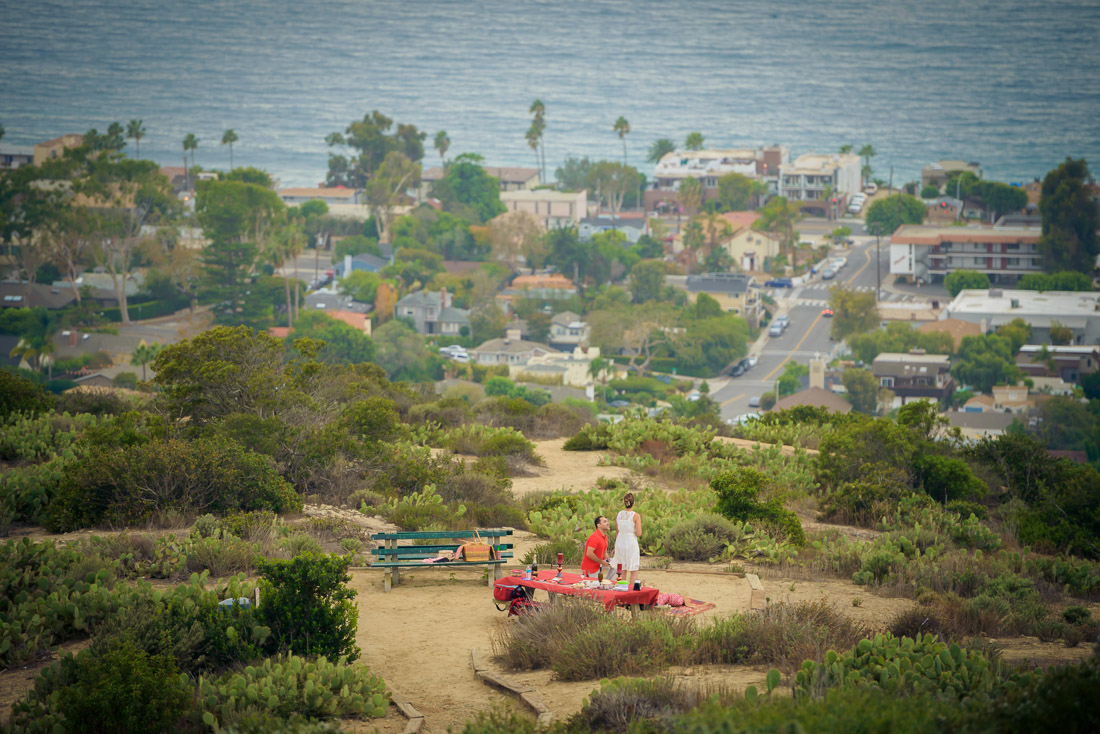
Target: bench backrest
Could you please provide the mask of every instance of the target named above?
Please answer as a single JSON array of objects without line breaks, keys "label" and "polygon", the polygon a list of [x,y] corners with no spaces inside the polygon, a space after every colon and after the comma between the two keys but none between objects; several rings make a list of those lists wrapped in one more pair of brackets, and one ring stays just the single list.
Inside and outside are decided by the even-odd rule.
[{"label": "bench backrest", "polygon": [[[371,536],[372,540],[379,541],[422,540],[471,539],[475,537],[475,530],[461,530],[459,531],[401,531],[390,533],[378,533]],[[491,542],[500,537],[511,536],[514,531],[510,528],[499,528],[497,529],[480,529],[476,530],[477,535]]]},{"label": "bench backrest", "polygon": [[[458,549],[461,545],[414,545],[412,546],[382,547],[371,548],[371,553],[382,558],[402,556],[435,557],[445,551],[452,552]],[[503,553],[511,550],[514,544],[508,543],[497,543],[492,546],[504,557],[510,557],[511,553]]]}]

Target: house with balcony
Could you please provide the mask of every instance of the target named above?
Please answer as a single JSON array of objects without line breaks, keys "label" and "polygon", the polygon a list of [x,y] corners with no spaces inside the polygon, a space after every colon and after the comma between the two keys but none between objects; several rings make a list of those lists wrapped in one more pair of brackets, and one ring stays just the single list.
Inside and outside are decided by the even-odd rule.
[{"label": "house with balcony", "polygon": [[22,166],[34,164],[34,150],[33,146],[20,146],[0,144],[0,170],[13,170]]},{"label": "house with balcony", "polygon": [[469,332],[469,310],[453,307],[451,294],[445,288],[438,292],[416,291],[405,296],[395,303],[395,317],[408,319],[412,321],[418,333],[428,335],[461,336],[464,328]]},{"label": "house with balcony", "polygon": [[1040,344],[1051,344],[1050,328],[1059,326],[1068,328],[1071,333],[1071,347],[1100,344],[1100,294],[1092,292],[1045,292],[996,288],[963,290],[943,309],[940,318],[955,318],[979,324],[983,334],[1020,318],[1032,327],[1032,340]]},{"label": "house with balcony", "polygon": [[890,242],[890,273],[933,282],[941,282],[949,274],[958,270],[970,270],[985,273],[993,284],[1014,284],[1025,274],[1042,272],[1038,246],[1041,230],[1037,227],[960,227],[945,225],[907,225],[900,226],[892,235]]},{"label": "house with balcony", "polygon": [[[861,157],[854,154],[818,154],[810,153],[800,156],[792,162],[781,164],[779,172],[778,193],[799,206],[803,213],[811,216],[834,217],[845,211],[851,198],[862,189]],[[831,195],[826,197],[828,191]]]},{"label": "house with balcony", "polygon": [[546,189],[537,190],[519,190],[503,191],[500,196],[502,202],[508,211],[525,211],[535,215],[546,231],[553,228],[578,226],[581,219],[587,217],[587,190],[576,192],[562,192]]},{"label": "house with balcony", "polygon": [[698,178],[703,186],[703,202],[718,198],[718,179],[730,173],[737,173],[754,180],[760,180],[769,184],[769,193],[776,193],[779,167],[789,160],[789,150],[782,146],[771,146],[752,149],[712,149],[693,151],[677,150],[664,155],[655,166],[652,185],[644,193],[645,212],[675,212],[678,207],[676,196],[681,182],[687,178]]},{"label": "house with balcony", "polygon": [[528,380],[543,383],[552,383],[560,380],[560,384],[581,389],[593,384],[595,379],[613,379],[616,369],[610,364],[595,377],[591,373],[592,362],[601,356],[598,347],[575,347],[570,350],[531,356],[524,365],[514,364],[509,366],[509,376],[515,380]]},{"label": "house with balcony", "polygon": [[551,320],[549,339],[551,346],[560,349],[570,349],[587,344],[589,336],[589,325],[583,321],[581,316],[571,311],[564,311],[553,316]]},{"label": "house with balcony", "polygon": [[[1082,378],[1100,369],[1100,347],[1094,345],[1068,346],[1034,345],[1022,345],[1016,357],[1016,365],[1022,373],[1035,381],[1051,378],[1070,384],[1080,384]],[[1041,383],[1035,382],[1037,391]],[[1058,386],[1053,383],[1048,383],[1053,387]]]},{"label": "house with balcony", "polygon": [[893,392],[895,396],[892,407],[899,407],[905,403],[923,399],[946,403],[955,390],[956,384],[950,373],[950,359],[949,355],[933,354],[926,354],[921,350],[914,350],[909,353],[880,353],[873,361],[871,370],[881,388],[885,388]]},{"label": "house with balcony", "polygon": [[[758,328],[763,314],[761,294],[754,277],[743,273],[707,273],[687,276],[685,286],[690,298],[694,301],[700,293],[706,293],[715,299],[723,310],[731,312],[744,318],[751,328]],[[676,279],[669,278],[667,282],[676,286]]]}]

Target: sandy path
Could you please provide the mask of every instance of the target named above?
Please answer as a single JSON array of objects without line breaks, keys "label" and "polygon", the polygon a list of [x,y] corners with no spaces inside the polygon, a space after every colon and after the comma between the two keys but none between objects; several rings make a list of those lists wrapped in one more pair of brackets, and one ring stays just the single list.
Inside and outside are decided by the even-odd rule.
[{"label": "sandy path", "polygon": [[564,451],[563,446],[567,439],[562,438],[536,442],[536,453],[545,461],[545,466],[530,468],[531,476],[513,478],[513,490],[517,498],[532,492],[563,489],[574,491],[583,491],[592,488],[598,478],[626,479],[634,475],[642,481],[652,483],[652,479],[638,475],[626,468],[611,466],[598,466],[599,458],[607,452],[589,451]]}]

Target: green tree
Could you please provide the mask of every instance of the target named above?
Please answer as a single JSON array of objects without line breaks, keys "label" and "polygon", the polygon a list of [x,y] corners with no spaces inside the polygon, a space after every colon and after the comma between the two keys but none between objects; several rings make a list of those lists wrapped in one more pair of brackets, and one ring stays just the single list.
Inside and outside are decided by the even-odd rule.
[{"label": "green tree", "polygon": [[499,182],[487,173],[481,165],[481,157],[475,154],[463,154],[456,157],[448,167],[445,176],[433,185],[432,194],[443,203],[444,210],[480,223],[485,222],[505,212],[506,208],[500,200]]},{"label": "green tree", "polygon": [[1060,346],[1072,344],[1074,336],[1072,330],[1067,326],[1056,321],[1052,321],[1049,332],[1051,343],[1056,346]]},{"label": "green tree", "polygon": [[703,184],[699,179],[692,177],[687,177],[681,180],[676,194],[676,198],[683,213],[691,218],[701,207],[704,195]]},{"label": "green tree", "polygon": [[424,141],[428,134],[419,131],[414,125],[398,123],[375,110],[361,119],[351,123],[343,133],[335,132],[328,135],[325,140],[329,147],[351,149],[356,154],[348,155],[329,153],[326,184],[330,186],[343,185],[362,189],[368,180],[383,163],[390,152],[398,152],[414,163],[420,161],[424,155]]},{"label": "green tree", "polygon": [[657,164],[663,156],[676,150],[676,146],[674,141],[668,138],[659,138],[650,145],[647,156],[647,162]]},{"label": "green tree", "polygon": [[808,375],[809,371],[807,366],[791,360],[786,363],[784,371],[776,383],[776,390],[780,398],[796,393],[800,386],[800,378]]},{"label": "green tree", "polygon": [[877,412],[879,399],[879,387],[878,382],[874,376],[869,370],[860,368],[847,368],[842,375],[842,381],[846,391],[846,396],[851,403],[855,411],[871,416]]},{"label": "green tree", "polygon": [[964,336],[957,357],[952,363],[951,374],[962,384],[968,385],[981,392],[989,392],[994,385],[1013,384],[1022,376],[1013,359],[1012,344],[1007,337],[995,335]]},{"label": "green tree", "polygon": [[163,345],[158,343],[142,344],[135,348],[131,355],[131,364],[142,367],[142,381],[147,380],[146,371],[146,365],[153,361],[158,354],[163,349]]},{"label": "green tree", "polygon": [[250,322],[256,316],[247,309],[246,295],[253,278],[257,256],[272,234],[273,229],[285,215],[285,207],[273,190],[254,184],[213,180],[199,182],[197,209],[198,219],[211,243],[202,253],[204,273],[202,291],[215,302],[215,312],[220,323],[236,324]]},{"label": "green tree", "polygon": [[441,167],[445,168],[446,166],[445,155],[450,146],[451,141],[445,130],[440,130],[435,135],[433,141],[433,146],[439,153],[441,161]]},{"label": "green tree", "polygon": [[233,128],[225,130],[221,139],[221,145],[229,145],[230,163],[229,169],[231,172],[234,168],[233,163],[233,144],[239,141],[239,137]]},{"label": "green tree", "polygon": [[1086,273],[1071,271],[1061,271],[1054,273],[1030,273],[1023,276],[1017,284],[1017,288],[1023,290],[1050,291],[1093,291],[1092,279]]},{"label": "green tree", "polygon": [[954,343],[950,334],[942,331],[922,332],[908,322],[891,321],[883,328],[849,336],[848,342],[853,354],[866,364],[870,364],[879,353],[907,353],[913,349],[924,349],[927,354],[952,354],[954,350]]},{"label": "green tree", "polygon": [[719,206],[726,211],[742,211],[748,209],[752,192],[752,180],[741,174],[733,172],[725,175],[718,179],[717,185]]},{"label": "green tree", "polygon": [[920,193],[920,197],[923,199],[931,199],[939,197],[941,193],[939,187],[929,184],[922,187]]},{"label": "green tree", "polygon": [[990,286],[990,281],[987,274],[970,270],[958,270],[948,274],[945,278],[944,285],[953,299],[960,291],[967,289],[988,289]]},{"label": "green tree", "polygon": [[[191,165],[190,170],[193,171],[195,167],[195,152],[198,146],[199,140],[193,133],[188,133],[184,138],[182,144],[185,156],[189,150],[191,154]],[[195,187],[193,182],[188,183],[188,188],[193,190]]]},{"label": "green tree", "polygon": [[843,155],[851,153],[854,147],[852,144],[844,144],[840,146],[838,152]]},{"label": "green tree", "polygon": [[623,166],[627,167],[627,153],[625,141],[625,137],[631,130],[630,125],[625,116],[619,116],[613,125],[613,130],[619,137],[622,142],[623,150]]},{"label": "green tree", "polygon": [[926,209],[921,201],[915,197],[905,194],[898,194],[884,199],[880,199],[872,203],[865,216],[865,225],[868,232],[876,236],[888,236],[903,224],[921,224],[924,220]]},{"label": "green tree", "polygon": [[1022,211],[1027,205],[1028,201],[1026,192],[1021,188],[995,181],[983,181],[979,188],[980,197],[990,211],[990,221],[995,221],[999,214]]},{"label": "green tree", "polygon": [[145,136],[146,131],[143,125],[143,121],[139,119],[131,119],[127,126],[126,137],[135,139],[135,158],[140,159],[140,140]]},{"label": "green tree", "polygon": [[597,201],[605,204],[612,214],[616,214],[621,210],[623,202],[628,193],[635,192],[640,184],[639,172],[632,167],[610,161],[600,161],[592,164],[588,174],[588,184],[595,189]]},{"label": "green tree", "polygon": [[794,264],[794,248],[796,236],[794,226],[801,219],[801,210],[795,202],[788,201],[786,197],[777,196],[768,201],[761,212],[761,217],[753,223],[752,228],[781,234],[790,255],[792,264]]},{"label": "green tree", "polygon": [[414,187],[419,183],[421,172],[420,164],[410,159],[402,152],[394,150],[387,153],[384,160],[367,181],[364,192],[364,199],[371,213],[377,220],[379,228],[379,238],[381,242],[390,242],[390,232],[394,209],[401,201],[407,189]]},{"label": "green tree", "polygon": [[829,304],[834,313],[831,329],[832,337],[839,341],[853,335],[865,333],[875,328],[880,320],[874,293],[857,291],[843,286],[835,286],[830,289]]},{"label": "green tree", "polygon": [[355,300],[364,303],[373,303],[381,280],[378,274],[356,269],[339,281],[340,292],[349,295]]},{"label": "green tree", "polygon": [[1011,352],[1014,354],[1018,353],[1021,347],[1029,342],[1032,334],[1032,327],[1024,319],[1017,317],[1007,324],[1002,325],[997,328],[995,334],[1009,340]]},{"label": "green tree", "polygon": [[288,338],[288,346],[300,339],[310,339],[323,344],[318,352],[318,360],[327,364],[356,364],[374,361],[375,353],[373,340],[360,330],[321,311],[307,310],[295,322],[292,336]]},{"label": "green tree", "polygon": [[[534,117],[527,133],[528,144],[536,151],[536,158],[539,162],[540,180],[547,180],[545,166],[544,132],[546,128],[545,111],[545,105],[537,97],[532,103],[528,111]],[[541,147],[541,162],[538,154]]]},{"label": "green tree", "polygon": [[1048,272],[1067,271],[1090,273],[1095,269],[1096,256],[1099,250],[1096,234],[1100,221],[1095,196],[1089,187],[1090,173],[1085,159],[1068,159],[1046,175],[1041,186],[1040,210],[1042,218],[1042,230],[1039,247],[1044,269]]},{"label": "green tree", "polygon": [[579,191],[588,187],[589,175],[593,164],[588,157],[579,158],[569,155],[556,170],[555,177],[564,191]]},{"label": "green tree", "polygon": [[428,349],[422,336],[404,322],[395,319],[387,322],[373,332],[377,356],[377,364],[383,368],[392,381],[404,380],[418,382],[433,379],[439,363],[438,355],[433,355]]},{"label": "green tree", "polygon": [[698,151],[702,149],[704,145],[704,136],[699,131],[695,131],[688,134],[685,139],[685,148],[690,151]]},{"label": "green tree", "polygon": [[870,158],[878,154],[874,149],[872,144],[869,143],[860,148],[858,155],[862,157],[864,161],[861,172],[863,181],[866,182],[871,179],[872,169],[870,165]]}]

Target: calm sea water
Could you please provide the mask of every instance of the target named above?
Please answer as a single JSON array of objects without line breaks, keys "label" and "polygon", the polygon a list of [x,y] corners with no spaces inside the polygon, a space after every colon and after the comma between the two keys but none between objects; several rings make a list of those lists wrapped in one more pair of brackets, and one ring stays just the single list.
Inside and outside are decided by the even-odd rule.
[{"label": "calm sea water", "polygon": [[[1095,0],[929,0],[913,1],[813,0],[697,1],[503,0],[454,1],[284,0],[0,0],[0,122],[8,131],[4,143],[23,144],[140,117],[148,131],[140,152],[164,164],[182,164],[182,137],[193,132],[200,140],[195,161],[206,167],[226,167],[229,151],[218,143],[226,127],[238,131],[234,162],[268,169],[286,185],[311,185],[323,180],[328,152],[323,137],[374,109],[426,131],[448,130],[454,153],[474,150],[496,165],[534,165],[534,156],[524,141],[530,101],[539,96],[547,109],[546,153],[550,169],[569,154],[619,159],[623,148],[610,127],[619,114],[629,119],[628,160],[638,166],[653,139],[703,131],[709,145],[786,144],[793,154],[834,151],[843,143],[875,145],[874,174],[885,179],[892,164],[898,182],[917,178],[922,164],[947,156],[979,160],[990,178],[1021,182],[1042,175],[1069,154],[1100,165],[1100,4]],[[439,160],[429,146],[426,163]]]}]

